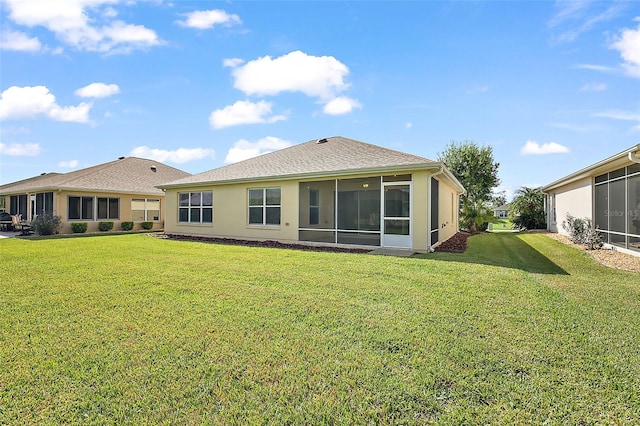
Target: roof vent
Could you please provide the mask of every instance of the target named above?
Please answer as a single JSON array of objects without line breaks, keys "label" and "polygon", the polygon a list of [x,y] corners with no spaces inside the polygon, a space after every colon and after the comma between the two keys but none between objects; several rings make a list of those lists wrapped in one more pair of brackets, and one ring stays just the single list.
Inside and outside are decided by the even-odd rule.
[{"label": "roof vent", "polygon": [[48,173],[44,172],[39,175],[42,176],[43,176],[47,174]]},{"label": "roof vent", "polygon": [[151,171],[155,172],[157,171],[157,167],[155,165],[151,165],[150,170],[151,168]]},{"label": "roof vent", "polygon": [[318,144],[322,144],[328,142],[328,139],[326,138],[321,138],[323,139],[319,139],[315,142]]},{"label": "roof vent", "polygon": [[118,158],[120,160],[122,160],[126,157],[123,156]]}]

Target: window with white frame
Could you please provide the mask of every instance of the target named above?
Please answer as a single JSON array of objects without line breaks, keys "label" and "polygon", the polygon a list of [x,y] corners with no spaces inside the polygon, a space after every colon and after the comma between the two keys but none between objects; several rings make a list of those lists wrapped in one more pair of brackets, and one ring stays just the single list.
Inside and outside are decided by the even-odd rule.
[{"label": "window with white frame", "polygon": [[257,188],[248,190],[249,204],[249,225],[280,225],[281,213],[281,192],[280,188]]},{"label": "window with white frame", "polygon": [[132,221],[160,221],[160,199],[132,199],[131,206],[132,217]]},{"label": "window with white frame", "polygon": [[186,223],[213,223],[213,195],[212,191],[203,191],[201,192],[197,192],[179,193],[179,222]]}]

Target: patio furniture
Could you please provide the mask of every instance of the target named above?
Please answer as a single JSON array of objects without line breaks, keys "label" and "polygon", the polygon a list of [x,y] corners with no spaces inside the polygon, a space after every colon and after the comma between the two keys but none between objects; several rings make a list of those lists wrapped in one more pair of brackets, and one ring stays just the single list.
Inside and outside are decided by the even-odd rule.
[{"label": "patio furniture", "polygon": [[12,216],[8,213],[5,211],[1,212],[0,213],[0,231],[9,231],[13,230],[13,225]]},{"label": "patio furniture", "polygon": [[14,231],[16,231],[20,230],[20,235],[23,236],[30,235],[34,233],[34,232],[30,224],[26,221],[22,220],[21,215],[15,215],[13,216],[12,217],[12,223]]}]

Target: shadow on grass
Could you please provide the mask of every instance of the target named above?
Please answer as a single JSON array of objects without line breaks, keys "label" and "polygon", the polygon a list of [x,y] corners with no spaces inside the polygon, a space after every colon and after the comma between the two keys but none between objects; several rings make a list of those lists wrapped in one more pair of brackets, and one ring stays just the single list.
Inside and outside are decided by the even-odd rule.
[{"label": "shadow on grass", "polygon": [[543,254],[522,239],[521,234],[503,233],[480,234],[469,238],[467,250],[463,253],[437,253],[424,255],[428,258],[501,267],[524,270],[531,273],[561,275],[569,275],[569,273]]}]

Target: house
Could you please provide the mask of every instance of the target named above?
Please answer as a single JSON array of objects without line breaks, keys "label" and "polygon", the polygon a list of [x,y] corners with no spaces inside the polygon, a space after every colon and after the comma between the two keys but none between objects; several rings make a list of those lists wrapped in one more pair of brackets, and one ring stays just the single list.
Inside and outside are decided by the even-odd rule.
[{"label": "house", "polygon": [[329,137],[300,144],[158,186],[166,191],[165,233],[179,235],[277,241],[302,244],[392,247],[426,251],[449,238],[458,231],[458,202],[464,188],[443,163],[342,137]]},{"label": "house", "polygon": [[509,215],[509,213],[510,203],[506,203],[494,209],[494,216],[499,219],[508,219]]},{"label": "house", "polygon": [[574,217],[590,219],[595,227],[599,228],[605,243],[632,254],[640,255],[640,144],[628,149],[549,184],[542,189],[546,196],[547,223],[550,231],[568,234],[561,226],[568,213]]},{"label": "house", "polygon": [[0,186],[0,206],[13,215],[21,214],[24,219],[30,220],[37,215],[44,213],[52,213],[61,217],[62,225],[60,233],[72,233],[71,224],[75,222],[87,222],[89,232],[98,231],[98,221],[114,221],[114,229],[119,229],[119,223],[125,221],[134,221],[134,229],[140,229],[140,222],[147,221],[154,222],[154,229],[162,229],[164,218],[164,192],[155,185],[189,176],[190,174],[151,160],[132,157],[122,157],[114,161],[67,173],[44,173],[38,176]]}]

